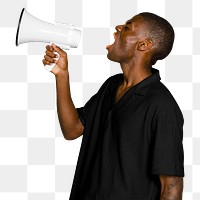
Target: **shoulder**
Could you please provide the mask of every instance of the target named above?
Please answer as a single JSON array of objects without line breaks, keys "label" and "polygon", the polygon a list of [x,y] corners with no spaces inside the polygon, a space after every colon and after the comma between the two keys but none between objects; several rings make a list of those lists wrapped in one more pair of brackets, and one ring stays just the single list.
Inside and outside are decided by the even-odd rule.
[{"label": "shoulder", "polygon": [[170,93],[169,89],[160,81],[151,86],[149,93],[148,91],[148,98],[150,103],[153,108],[154,112],[155,115],[164,114],[173,115],[178,117],[182,122],[184,121],[183,116],[181,109],[178,104],[178,103],[171,92]]},{"label": "shoulder", "polygon": [[149,93],[148,91],[148,97],[151,102],[151,103],[155,105],[159,111],[163,111],[169,109],[177,108],[181,109],[180,108],[176,100],[173,95],[165,85],[160,81],[151,86]]}]

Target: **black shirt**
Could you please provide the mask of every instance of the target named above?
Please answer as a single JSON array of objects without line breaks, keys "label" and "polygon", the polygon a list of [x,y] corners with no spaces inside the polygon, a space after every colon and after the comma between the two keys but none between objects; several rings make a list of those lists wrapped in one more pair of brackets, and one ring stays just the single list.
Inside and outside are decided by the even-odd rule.
[{"label": "black shirt", "polygon": [[159,175],[169,175],[184,176],[184,157],[182,141],[183,137],[183,127],[184,119],[181,111],[176,101],[168,89],[160,80],[159,70],[152,68],[152,74],[128,90],[116,104],[115,101],[117,88],[123,80],[123,75],[122,73],[111,76],[106,80],[95,95],[91,97],[84,107],[77,108],[80,119],[84,125],[84,132],[70,196],[70,200],[160,200],[160,186]]}]

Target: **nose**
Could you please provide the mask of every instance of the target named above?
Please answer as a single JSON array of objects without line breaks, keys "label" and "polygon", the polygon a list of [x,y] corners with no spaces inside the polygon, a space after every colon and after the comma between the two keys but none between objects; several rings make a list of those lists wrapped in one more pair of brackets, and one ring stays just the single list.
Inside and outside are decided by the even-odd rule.
[{"label": "nose", "polygon": [[115,27],[116,31],[121,31],[123,27],[123,25],[118,25]]}]

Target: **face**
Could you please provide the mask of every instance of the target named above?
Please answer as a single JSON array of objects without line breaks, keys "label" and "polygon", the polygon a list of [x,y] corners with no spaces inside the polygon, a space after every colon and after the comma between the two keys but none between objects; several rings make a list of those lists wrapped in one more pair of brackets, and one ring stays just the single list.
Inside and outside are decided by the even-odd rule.
[{"label": "face", "polygon": [[136,16],[127,21],[124,25],[119,25],[115,27],[116,31],[113,35],[115,40],[113,44],[107,45],[106,49],[108,50],[107,58],[111,60],[120,63],[124,61],[128,61],[129,59],[133,59],[137,50],[137,47],[138,43],[144,39],[142,28],[143,26],[142,27],[143,20],[141,16],[137,15]]}]

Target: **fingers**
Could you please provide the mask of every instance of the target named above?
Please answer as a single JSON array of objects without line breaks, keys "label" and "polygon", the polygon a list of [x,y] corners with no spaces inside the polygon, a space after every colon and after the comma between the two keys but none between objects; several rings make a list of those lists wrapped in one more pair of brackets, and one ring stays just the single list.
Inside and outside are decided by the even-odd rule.
[{"label": "fingers", "polygon": [[43,60],[42,61],[44,65],[47,65],[45,64],[50,65],[57,62],[58,61],[54,59],[46,55],[45,55]]},{"label": "fingers", "polygon": [[58,58],[58,55],[52,52],[53,51],[46,50],[45,52],[47,56],[51,57],[52,58]]},{"label": "fingers", "polygon": [[44,56],[45,60],[49,61],[51,63],[55,63],[57,61],[51,57],[47,55]]},{"label": "fingers", "polygon": [[50,62],[44,59],[42,60],[43,64],[44,65],[50,65]]},{"label": "fingers", "polygon": [[68,54],[59,47],[54,44],[52,44],[53,50],[54,50],[62,57],[66,57],[67,55]]},{"label": "fingers", "polygon": [[49,45],[48,46],[47,44],[46,49],[52,52],[53,51],[53,47]]},{"label": "fingers", "polygon": [[55,56],[56,54],[55,53],[55,49],[54,51],[53,46],[48,45],[47,44],[45,53],[49,56],[51,57],[55,57],[55,58],[59,56]]},{"label": "fingers", "polygon": [[42,61],[44,65],[50,65],[57,62],[56,58],[60,57],[56,54],[55,55],[55,51],[52,46],[47,45],[46,48],[46,52],[45,50],[46,55],[44,55],[44,59]]},{"label": "fingers", "polygon": [[54,44],[50,45],[47,45],[46,47],[45,56],[44,54],[44,59],[42,61],[44,65],[50,65],[54,63],[57,63],[57,58],[62,57],[66,59],[67,59],[67,53],[59,47]]}]

